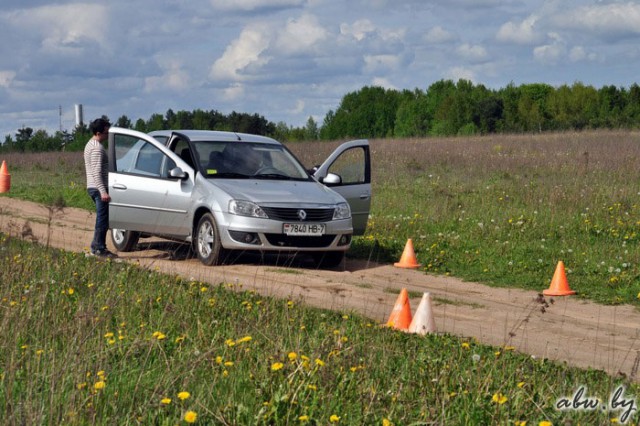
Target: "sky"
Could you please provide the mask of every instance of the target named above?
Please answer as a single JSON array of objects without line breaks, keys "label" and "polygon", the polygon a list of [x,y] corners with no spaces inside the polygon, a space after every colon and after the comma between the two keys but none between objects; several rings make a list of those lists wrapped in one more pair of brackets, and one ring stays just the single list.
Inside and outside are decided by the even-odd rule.
[{"label": "sky", "polygon": [[85,124],[105,114],[114,122],[125,114],[132,122],[169,111],[216,110],[226,115],[233,111],[261,115],[270,121],[300,128],[312,116],[320,125],[328,111],[337,109],[344,95],[367,86],[426,91],[432,83],[445,79],[466,79],[494,90],[513,84],[544,83],[556,86],[578,82],[598,88],[608,84],[627,88],[640,80],[640,1],[537,0],[132,0],[86,1],[2,0],[0,7],[0,139],[22,128],[44,129],[51,134],[60,129],[72,131],[76,123],[75,105],[82,105]]}]

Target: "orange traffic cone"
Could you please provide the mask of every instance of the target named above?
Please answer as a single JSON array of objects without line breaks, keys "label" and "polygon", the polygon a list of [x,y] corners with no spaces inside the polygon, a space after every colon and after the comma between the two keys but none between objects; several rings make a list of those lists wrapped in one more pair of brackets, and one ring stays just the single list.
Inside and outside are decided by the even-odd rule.
[{"label": "orange traffic cone", "polygon": [[414,251],[412,240],[409,238],[405,246],[403,253],[399,262],[394,263],[394,266],[404,268],[419,268],[421,265],[417,261]]},{"label": "orange traffic cone", "polygon": [[407,330],[412,320],[411,308],[407,290],[403,287],[396,301],[393,309],[387,322],[387,326],[402,330]]},{"label": "orange traffic cone", "polygon": [[559,296],[572,295],[576,293],[576,292],[570,289],[566,276],[565,271],[564,263],[561,261],[559,261],[552,279],[549,289],[543,291],[543,294],[549,296]]},{"label": "orange traffic cone", "polygon": [[436,330],[432,309],[431,295],[427,292],[425,292],[418,307],[410,325],[409,324],[408,332],[423,335],[435,332]]},{"label": "orange traffic cone", "polygon": [[3,159],[0,169],[0,193],[4,193],[9,191],[10,189],[10,175],[8,172],[7,165],[6,167],[6,163]]}]

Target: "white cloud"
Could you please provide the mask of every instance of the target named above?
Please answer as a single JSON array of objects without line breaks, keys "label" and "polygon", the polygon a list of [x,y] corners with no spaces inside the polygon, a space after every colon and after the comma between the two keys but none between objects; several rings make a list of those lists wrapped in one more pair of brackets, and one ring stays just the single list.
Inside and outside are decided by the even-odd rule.
[{"label": "white cloud", "polygon": [[471,45],[466,43],[459,46],[456,50],[459,56],[469,61],[474,62],[481,62],[487,59],[488,55],[486,50],[483,46],[477,45]]},{"label": "white cloud", "polygon": [[153,76],[145,78],[145,86],[144,90],[147,92],[162,91],[168,89],[178,91],[183,91],[189,87],[189,77],[187,72],[183,70],[181,65],[178,61],[170,60],[165,64],[161,64],[161,67],[166,71],[162,76]]},{"label": "white cloud", "polygon": [[387,89],[397,90],[398,88],[391,83],[390,82],[387,78],[381,77],[377,77],[373,79],[372,80],[371,85],[374,86],[381,87]]},{"label": "white cloud", "polygon": [[558,62],[566,53],[566,49],[564,45],[555,43],[556,44],[550,44],[539,46],[534,48],[533,53],[534,57],[536,60],[545,64],[554,64]]},{"label": "white cloud", "polygon": [[28,30],[30,37],[34,35],[40,39],[41,47],[49,52],[66,53],[79,53],[87,42],[95,42],[106,48],[105,29],[109,29],[109,12],[107,6],[98,4],[80,3],[71,3],[69,4],[44,6],[35,8],[18,10],[5,14],[6,19],[14,26],[22,30]]},{"label": "white cloud", "polygon": [[209,0],[214,9],[228,11],[252,11],[261,9],[299,7],[304,3],[304,0]]},{"label": "white cloud", "polygon": [[16,72],[12,71],[0,71],[0,87],[9,88],[12,82],[16,75]]},{"label": "white cloud", "polygon": [[399,69],[401,62],[402,62],[400,57],[396,55],[386,54],[380,55],[365,55],[364,58],[365,64],[364,71],[368,73],[373,73],[379,70],[384,71],[395,70]]},{"label": "white cloud", "polygon": [[640,6],[637,2],[615,3],[587,6],[576,9],[560,16],[556,20],[562,27],[584,31],[590,31],[601,35],[607,38],[612,38],[627,37],[640,35]]},{"label": "white cloud", "polygon": [[244,80],[242,72],[248,67],[252,65],[262,66],[269,60],[262,55],[269,45],[272,37],[271,30],[265,25],[251,25],[250,27],[243,30],[238,38],[231,43],[226,49],[224,53],[213,65],[211,69],[210,77],[214,79],[231,80]]},{"label": "white cloud", "polygon": [[450,79],[455,82],[462,79],[474,82],[475,80],[475,73],[471,70],[467,68],[461,67],[453,67],[448,70],[446,74],[445,78]]},{"label": "white cloud", "polygon": [[424,37],[424,41],[430,44],[438,44],[450,42],[456,39],[456,35],[444,29],[440,25],[432,28],[426,33]]},{"label": "white cloud", "polygon": [[234,83],[229,86],[223,90],[223,98],[228,101],[236,101],[242,99],[245,95],[246,91],[245,90],[245,86],[239,83]]},{"label": "white cloud", "polygon": [[340,25],[340,33],[345,36],[350,36],[357,40],[357,41],[361,41],[370,34],[375,32],[375,26],[370,20],[366,19],[363,19],[356,21],[351,25],[344,23]]},{"label": "white cloud", "polygon": [[508,22],[501,26],[496,36],[496,40],[503,42],[521,44],[525,45],[534,43],[541,38],[535,31],[535,26],[538,20],[537,15],[531,15],[521,22],[520,23]]},{"label": "white cloud", "polygon": [[596,54],[592,52],[588,52],[584,47],[580,46],[576,46],[570,49],[569,55],[569,59],[573,62],[590,61],[595,61],[598,59]]},{"label": "white cloud", "polygon": [[310,15],[304,15],[297,19],[289,19],[283,30],[277,36],[275,47],[284,54],[294,54],[308,51],[310,48],[326,39],[327,35],[327,31],[320,25],[315,17]]}]

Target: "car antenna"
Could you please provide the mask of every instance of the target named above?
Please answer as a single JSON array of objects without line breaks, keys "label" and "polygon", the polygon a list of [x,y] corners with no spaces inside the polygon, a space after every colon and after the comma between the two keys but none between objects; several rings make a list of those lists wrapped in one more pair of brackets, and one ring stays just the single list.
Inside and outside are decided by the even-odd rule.
[{"label": "car antenna", "polygon": [[237,141],[242,141],[242,139],[238,133],[236,132],[233,133],[236,135],[237,139]]}]

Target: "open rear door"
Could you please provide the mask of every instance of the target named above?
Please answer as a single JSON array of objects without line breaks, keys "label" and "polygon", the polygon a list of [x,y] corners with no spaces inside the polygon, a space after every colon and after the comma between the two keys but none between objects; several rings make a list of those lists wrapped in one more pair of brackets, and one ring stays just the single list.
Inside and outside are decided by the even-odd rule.
[{"label": "open rear door", "polygon": [[314,177],[340,194],[349,202],[352,214],[354,235],[363,235],[366,229],[371,203],[371,170],[369,144],[368,140],[354,140],[341,145],[315,170]]}]

